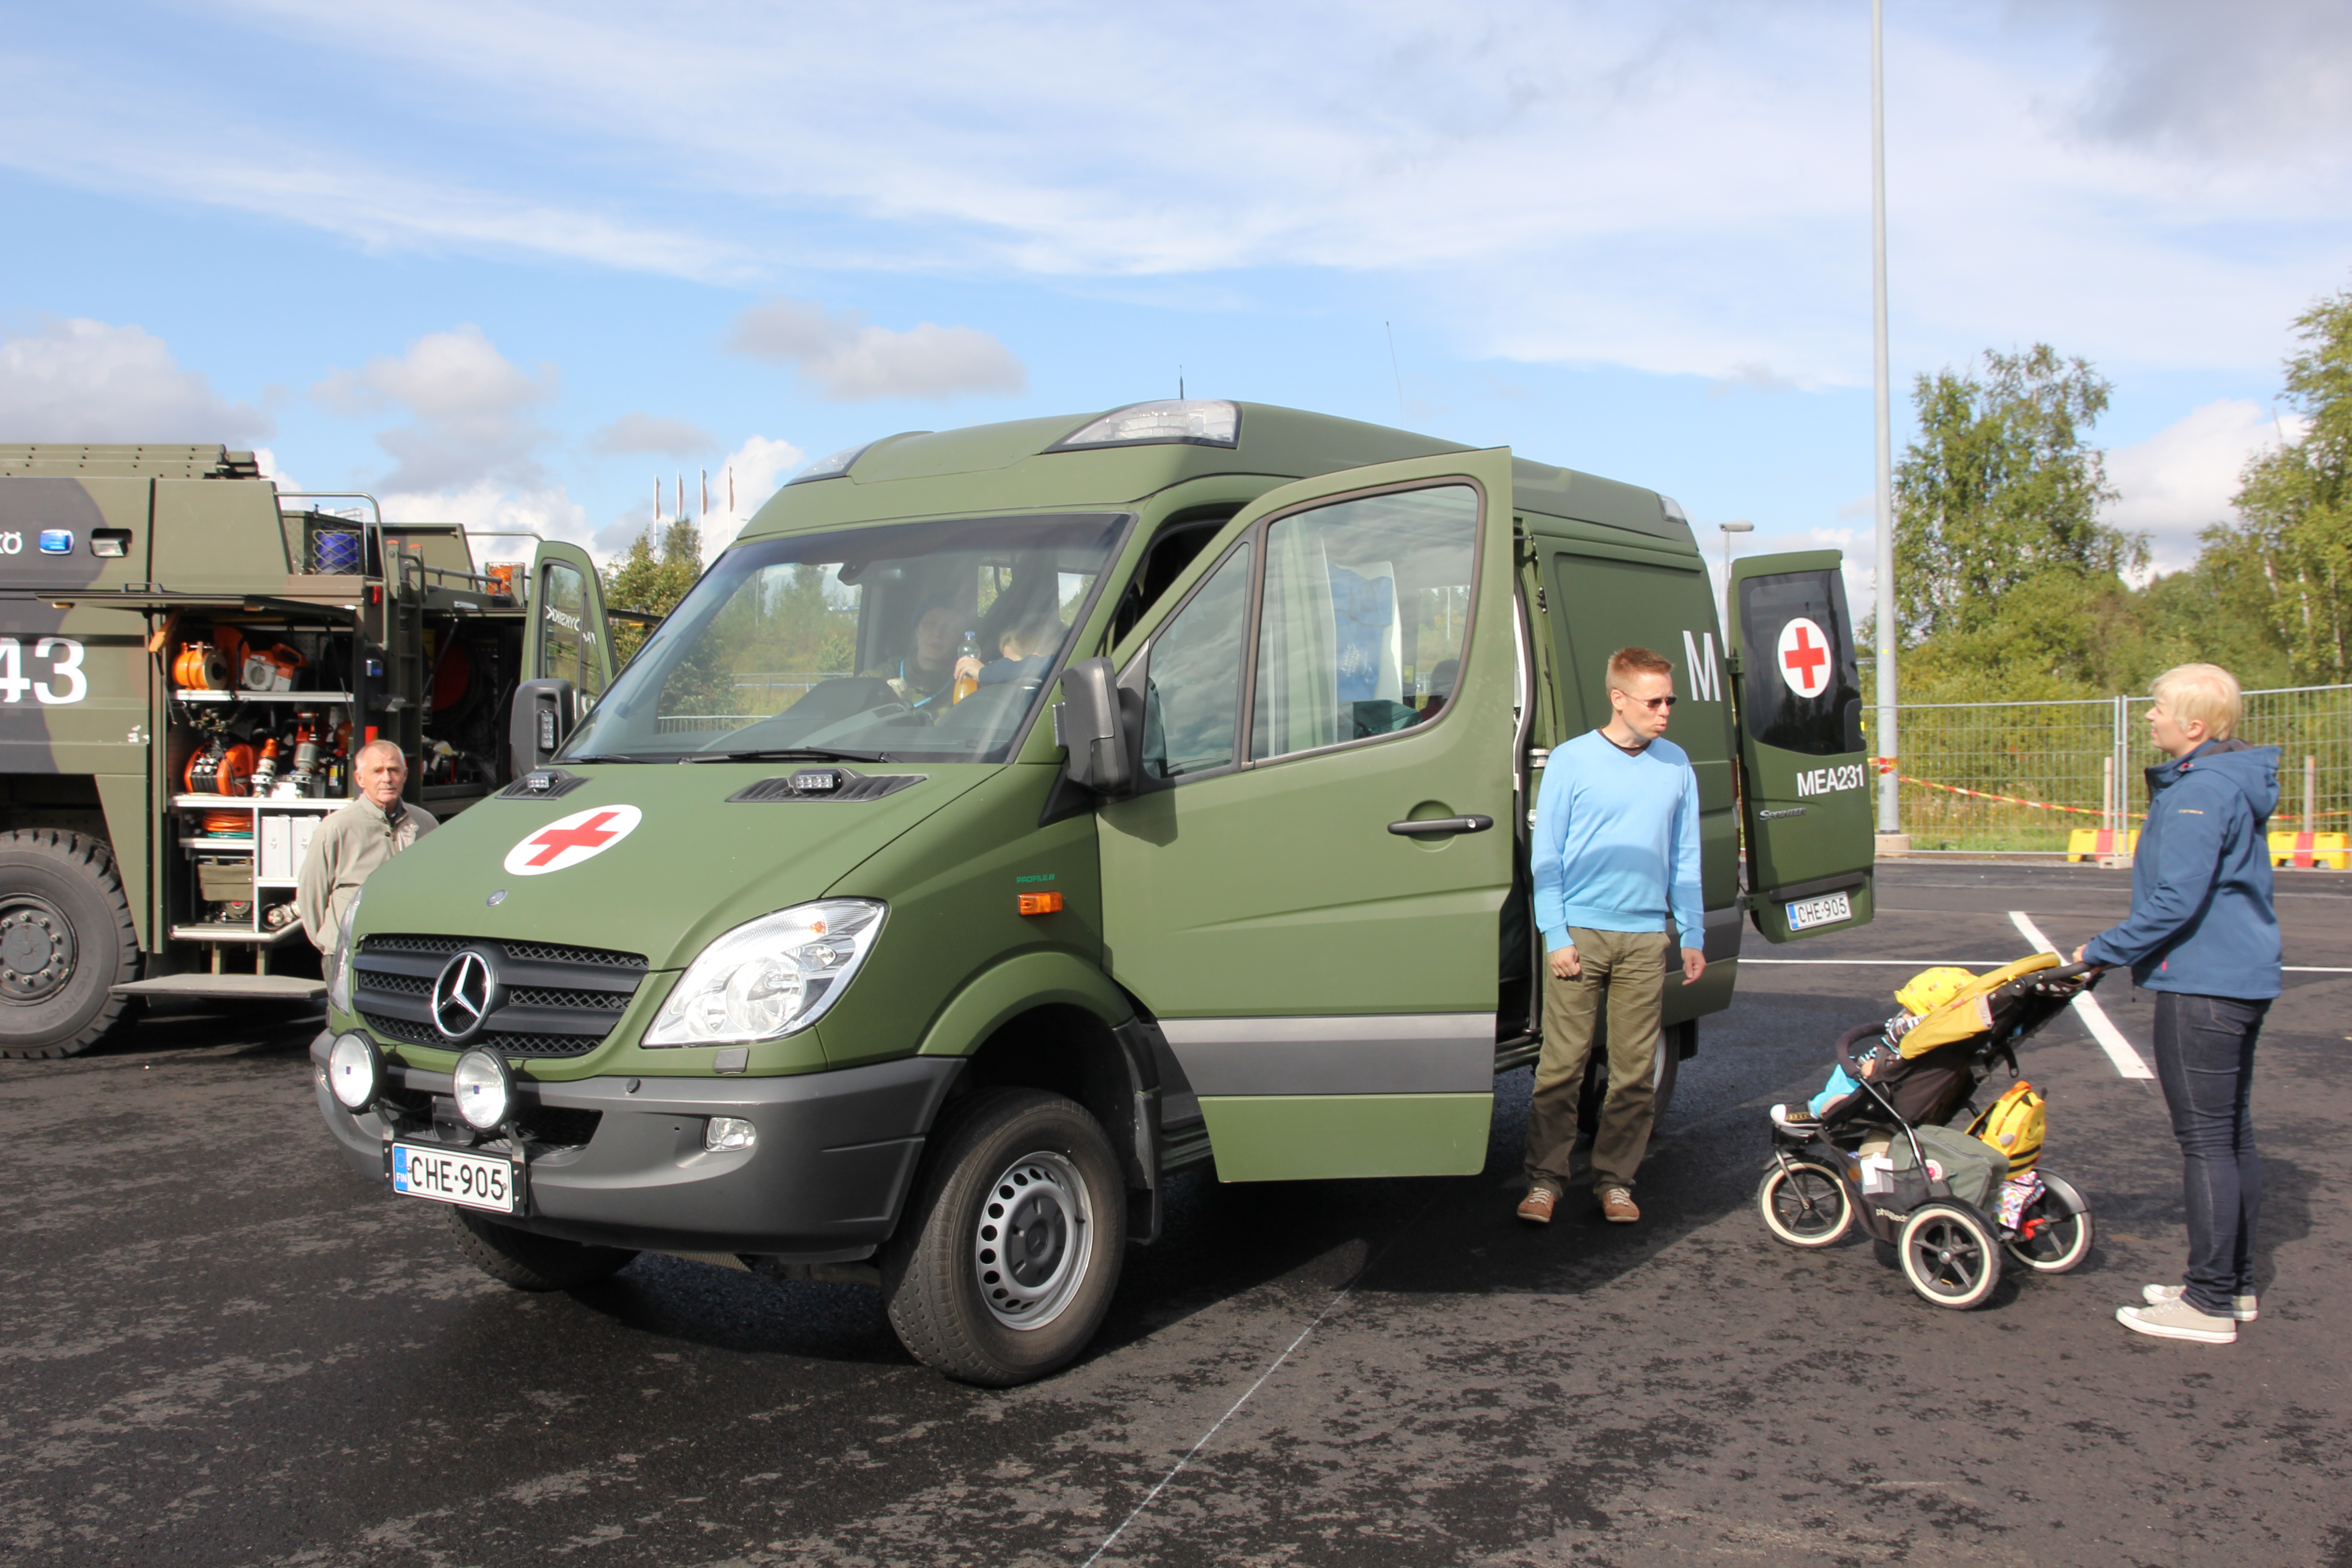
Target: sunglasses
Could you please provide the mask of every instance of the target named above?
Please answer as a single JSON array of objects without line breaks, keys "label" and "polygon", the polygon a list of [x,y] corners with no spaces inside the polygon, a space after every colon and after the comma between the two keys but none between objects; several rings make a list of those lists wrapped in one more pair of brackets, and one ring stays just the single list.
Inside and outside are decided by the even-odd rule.
[{"label": "sunglasses", "polygon": [[1672,694],[1644,699],[1632,699],[1630,694],[1618,690],[1617,694],[1628,697],[1629,700],[1637,701],[1653,712],[1663,707],[1670,710],[1679,699]]}]

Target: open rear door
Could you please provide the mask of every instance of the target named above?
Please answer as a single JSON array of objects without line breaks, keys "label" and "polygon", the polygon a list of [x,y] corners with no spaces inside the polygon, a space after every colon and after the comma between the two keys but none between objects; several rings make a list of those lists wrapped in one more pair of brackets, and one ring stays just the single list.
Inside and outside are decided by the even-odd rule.
[{"label": "open rear door", "polygon": [[1734,682],[1750,910],[1759,931],[1775,943],[1851,927],[1872,919],[1874,847],[1872,782],[1862,728],[1863,702],[1839,551],[1821,551],[1748,558],[1733,563],[1733,641],[1739,653]]}]

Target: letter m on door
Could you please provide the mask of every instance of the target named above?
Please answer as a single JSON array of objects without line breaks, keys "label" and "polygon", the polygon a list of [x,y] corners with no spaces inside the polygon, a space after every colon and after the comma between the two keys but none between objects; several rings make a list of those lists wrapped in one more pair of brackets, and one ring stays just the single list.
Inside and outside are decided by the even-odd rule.
[{"label": "letter m on door", "polygon": [[1720,668],[1714,633],[1709,631],[1697,634],[1696,641],[1692,631],[1683,630],[1682,636],[1686,656],[1690,699],[1695,701],[1722,701],[1722,688]]}]

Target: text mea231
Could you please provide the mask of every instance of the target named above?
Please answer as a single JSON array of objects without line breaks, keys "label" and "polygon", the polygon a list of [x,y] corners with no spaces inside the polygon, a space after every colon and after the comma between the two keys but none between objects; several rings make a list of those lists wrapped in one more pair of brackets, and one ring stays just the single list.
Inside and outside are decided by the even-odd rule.
[{"label": "text mea231", "polygon": [[1801,798],[1864,788],[1865,770],[1864,764],[1856,763],[1814,769],[1797,774],[1797,795]]}]

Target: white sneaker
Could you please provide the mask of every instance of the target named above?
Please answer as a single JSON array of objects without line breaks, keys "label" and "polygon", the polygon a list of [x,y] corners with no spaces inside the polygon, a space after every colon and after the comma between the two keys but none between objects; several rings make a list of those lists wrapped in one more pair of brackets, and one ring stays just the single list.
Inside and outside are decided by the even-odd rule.
[{"label": "white sneaker", "polygon": [[2129,1330],[2158,1337],[2216,1344],[2232,1344],[2236,1337],[2236,1325],[2230,1318],[2207,1315],[2182,1300],[2161,1306],[2126,1307],[2116,1310],[2116,1320]]},{"label": "white sneaker", "polygon": [[[2143,1289],[2143,1300],[2150,1306],[2164,1306],[2181,1301],[2185,1294],[2185,1287],[2148,1284]],[[2232,1309],[2226,1316],[2239,1322],[2256,1321],[2258,1315],[2258,1297],[2252,1293],[2231,1297]]]}]

